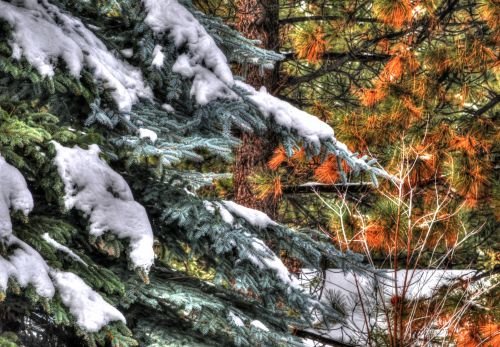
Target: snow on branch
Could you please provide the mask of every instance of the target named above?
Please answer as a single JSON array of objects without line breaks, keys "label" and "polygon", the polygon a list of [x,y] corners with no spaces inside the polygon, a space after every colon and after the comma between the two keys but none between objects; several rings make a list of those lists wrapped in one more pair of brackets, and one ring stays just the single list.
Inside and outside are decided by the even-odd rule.
[{"label": "snow on branch", "polygon": [[[50,267],[36,250],[12,234],[12,226],[9,213],[10,208],[21,211],[27,216],[33,207],[33,198],[27,187],[25,179],[16,168],[6,163],[4,159],[0,154],[0,241],[7,245],[16,247],[7,259],[0,255],[0,291],[6,291],[8,287],[8,281],[10,277],[14,278],[21,287],[33,286],[37,294],[46,298],[53,298],[57,290],[64,304],[69,307],[70,311],[76,319],[79,326],[90,332],[97,331],[110,322],[119,320],[125,322],[124,316],[115,308],[104,300],[98,293],[94,291],[77,276],[68,272],[61,272]],[[66,247],[58,243],[46,234],[42,237],[56,248],[67,253],[79,261],[83,262],[83,260]]]},{"label": "snow on branch", "polygon": [[[346,162],[355,172],[364,171],[369,172],[375,185],[377,185],[376,175],[394,181],[398,181],[395,177],[389,174],[385,170],[373,166],[376,160],[367,161],[368,157],[360,158],[348,149],[347,145],[337,140],[334,135],[334,130],[326,123],[314,116],[309,114],[278,98],[271,95],[263,88],[258,91],[249,85],[240,81],[236,81],[235,85],[240,88],[246,93],[245,97],[267,118],[271,117],[274,121],[285,129],[296,132],[301,137],[319,149],[322,144],[326,144],[339,158],[343,158]],[[340,171],[342,166],[339,165]],[[344,174],[342,170],[340,174]]]},{"label": "snow on branch", "polygon": [[43,297],[52,298],[55,293],[55,288],[49,276],[50,268],[38,252],[28,245],[13,235],[10,235],[3,238],[4,242],[9,245],[18,246],[8,260],[0,256],[0,275],[1,273],[0,289],[5,290],[7,289],[9,277],[14,277],[22,288],[31,284],[35,289],[37,294]]},{"label": "snow on branch", "polygon": [[[237,246],[241,257],[250,261],[259,268],[273,271],[280,280],[284,283],[295,289],[302,290],[299,282],[294,276],[290,274],[288,270],[279,257],[260,239],[246,232],[242,235],[248,237],[248,245],[238,244]],[[205,208],[211,213],[215,213],[216,209],[224,222],[231,225],[235,223],[235,216],[243,219],[251,225],[257,228],[262,229],[272,225],[278,225],[263,212],[240,205],[232,201],[223,201],[222,203],[216,202],[204,201]]]},{"label": "snow on branch", "polygon": [[87,264],[76,254],[69,248],[68,247],[61,244],[52,238],[50,236],[48,233],[44,233],[42,236],[44,240],[56,249],[66,254],[70,257],[84,265],[87,266]]},{"label": "snow on branch", "polygon": [[112,90],[111,94],[118,107],[121,111],[129,111],[134,103],[141,97],[148,98],[152,95],[151,90],[144,85],[140,70],[116,58],[98,38],[78,19],[62,11],[56,6],[51,4],[46,0],[33,1],[29,0],[22,0],[13,4],[0,0],[0,17],[12,26],[12,35],[9,42],[13,52],[12,56],[16,59],[26,58],[28,62],[36,68],[41,75],[50,77],[54,75],[54,69],[58,59],[62,59],[66,64],[69,71],[73,76],[78,77],[84,66],[90,68],[97,79],[103,82],[106,87]]},{"label": "snow on branch", "polygon": [[346,145],[336,140],[333,129],[327,124],[316,117],[298,109],[290,104],[271,95],[263,88],[257,90],[245,83],[240,81],[235,82],[225,56],[205,29],[191,13],[176,0],[142,0],[148,14],[145,21],[153,31],[159,34],[167,32],[178,49],[186,47],[188,52],[180,54],[173,67],[173,71],[179,73],[184,77],[193,79],[191,93],[199,104],[203,105],[218,98],[235,98],[236,94],[230,88],[236,85],[248,95],[244,96],[267,118],[271,117],[278,124],[287,130],[294,131],[306,141],[319,149],[322,144],[328,143],[332,144],[334,152],[348,163],[354,171],[367,171],[371,173],[373,182],[377,183],[376,176],[381,176],[393,180],[395,179],[382,169],[373,166],[374,162],[367,162],[365,158],[359,158],[347,149]]},{"label": "snow on branch", "polygon": [[125,318],[121,312],[107,302],[96,292],[90,287],[78,276],[70,272],[64,272],[55,270],[51,270],[50,274],[54,282],[57,287],[62,301],[69,309],[72,314],[76,319],[78,325],[87,331],[92,332],[97,332],[104,326],[114,321],[121,321],[125,323]]},{"label": "snow on branch", "polygon": [[268,215],[263,212],[240,205],[232,201],[223,201],[224,206],[228,211],[237,216],[246,220],[251,225],[260,229],[266,228],[270,225],[277,225],[277,223],[271,219]]},{"label": "snow on branch", "polygon": [[247,97],[258,109],[266,118],[272,117],[273,120],[287,130],[295,130],[298,135],[319,147],[321,141],[332,139],[334,138],[334,131],[330,126],[316,117],[296,108],[287,102],[273,96],[268,93],[264,87],[258,91],[249,85],[240,81],[236,81],[236,85],[248,94]]},{"label": "snow on branch", "polygon": [[175,45],[179,50],[187,46],[187,53],[180,54],[173,67],[173,71],[187,78],[193,78],[191,93],[199,104],[203,105],[218,98],[236,96],[230,89],[234,83],[232,74],[225,55],[218,47],[213,39],[189,11],[176,0],[142,0],[147,12],[145,23],[157,34],[168,32],[169,37],[173,39]]},{"label": "snow on branch", "polygon": [[133,265],[146,271],[150,268],[154,261],[153,240],[153,235],[147,214],[143,206],[134,201],[132,193],[126,181],[117,173],[111,169],[107,163],[99,158],[100,148],[96,145],[91,145],[87,151],[77,146],[69,148],[54,142],[57,154],[54,160],[61,178],[65,186],[65,205],[67,209],[77,208],[90,218],[90,233],[95,236],[100,236],[109,231],[121,238],[129,238],[131,251],[129,255]]},{"label": "snow on branch", "polygon": [[10,217],[10,209],[22,212],[26,217],[31,212],[33,205],[33,198],[27,187],[26,181],[20,172],[14,167],[8,164],[0,154],[0,238],[12,234],[12,223]]},{"label": "snow on branch", "polygon": [[69,309],[71,313],[76,319],[77,324],[83,329],[90,332],[97,332],[104,326],[113,321],[120,321],[125,322],[125,318],[118,310],[103,299],[100,294],[94,291],[79,277],[73,273],[60,271],[50,267],[36,250],[11,234],[3,239],[8,245],[19,247],[6,259],[0,256],[0,290],[6,291],[9,277],[14,277],[22,288],[32,284],[37,294],[46,298],[53,298],[57,289],[62,301]]},{"label": "snow on branch", "polygon": [[246,258],[256,265],[262,269],[270,269],[275,272],[278,278],[284,283],[295,289],[302,290],[299,282],[297,278],[290,274],[288,270],[280,258],[260,239],[256,237],[252,237],[252,253],[256,253],[262,256],[257,257],[249,252],[246,252]]}]

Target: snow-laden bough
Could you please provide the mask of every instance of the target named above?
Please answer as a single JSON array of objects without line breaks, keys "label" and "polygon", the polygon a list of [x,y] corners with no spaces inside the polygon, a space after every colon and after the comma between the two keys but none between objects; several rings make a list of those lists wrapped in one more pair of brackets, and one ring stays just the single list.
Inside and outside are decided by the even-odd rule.
[{"label": "snow-laden bough", "polygon": [[70,73],[76,78],[80,77],[81,71],[85,67],[91,70],[95,78],[103,83],[109,90],[120,111],[130,111],[132,105],[142,98],[150,98],[152,94],[151,90],[144,83],[140,69],[121,60],[111,52],[101,40],[78,19],[45,0],[22,0],[14,3],[10,3],[0,0],[0,18],[10,24],[12,28],[12,35],[9,41],[12,51],[12,57],[16,59],[25,58],[42,76],[53,77],[58,59],[64,61]]},{"label": "snow-laden bough", "polygon": [[[49,299],[53,298],[57,292],[61,298],[62,302],[66,305],[80,327],[86,331],[93,332],[99,331],[103,327],[113,321],[125,321],[123,314],[103,299],[101,295],[93,290],[78,276],[70,272],[65,272],[51,268],[37,251],[29,245],[12,234],[12,223],[10,217],[10,210],[22,210],[27,216],[33,207],[33,198],[27,187],[25,179],[16,168],[6,163],[0,154],[0,218],[3,227],[0,241],[14,249],[9,256],[0,256],[0,291],[7,291],[9,278],[15,279],[21,288],[31,285],[39,296]],[[47,235],[43,237],[53,246],[67,253],[72,254],[74,259],[82,261],[77,255],[70,251],[68,247],[61,245]]]},{"label": "snow-laden bough", "polygon": [[0,154],[0,237],[9,236],[12,232],[12,224],[10,218],[10,209],[16,211],[20,211],[26,216],[30,213],[33,208],[33,199],[27,187],[26,181],[22,175],[17,169],[6,162],[4,158]]},{"label": "snow-laden bough", "polygon": [[53,142],[57,153],[54,161],[65,187],[64,205],[68,210],[74,208],[82,212],[90,218],[90,235],[100,236],[109,231],[123,239],[129,239],[130,243],[129,257],[134,267],[148,271],[154,260],[153,241],[153,232],[146,211],[143,206],[136,202],[126,181],[99,157],[100,150],[97,145],[92,145],[86,150],[76,146],[72,148],[62,146],[58,142]]}]

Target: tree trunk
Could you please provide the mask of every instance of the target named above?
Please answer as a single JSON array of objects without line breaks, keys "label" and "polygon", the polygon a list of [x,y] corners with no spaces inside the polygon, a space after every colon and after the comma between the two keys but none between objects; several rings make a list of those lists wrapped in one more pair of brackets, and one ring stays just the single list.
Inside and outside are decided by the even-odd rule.
[{"label": "tree trunk", "polygon": [[[234,185],[235,201],[247,207],[258,209],[268,214],[272,217],[276,216],[277,205],[271,196],[263,201],[257,199],[248,180],[249,176],[258,171],[266,168],[267,161],[276,145],[269,134],[242,134],[242,146],[237,151],[233,170],[234,176]],[[237,0],[236,28],[248,38],[261,40],[263,48],[277,51],[279,47],[279,4],[277,0]],[[271,94],[277,89],[279,78],[279,64],[272,70],[261,72],[258,67],[251,66],[247,69],[246,76],[247,83],[257,88],[264,86]]]}]

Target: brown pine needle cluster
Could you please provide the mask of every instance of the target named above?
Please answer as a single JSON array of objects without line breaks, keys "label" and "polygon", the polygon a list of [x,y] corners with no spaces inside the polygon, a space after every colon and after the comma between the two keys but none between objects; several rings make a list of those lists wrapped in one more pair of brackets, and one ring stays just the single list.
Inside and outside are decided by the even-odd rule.
[{"label": "brown pine needle cluster", "polygon": [[314,176],[319,182],[329,184],[334,184],[339,180],[340,176],[336,158],[333,156],[329,156],[325,161],[314,170]]},{"label": "brown pine needle cluster", "polygon": [[405,23],[410,22],[413,16],[412,12],[413,8],[410,0],[378,0],[374,2],[374,11],[376,16],[383,22],[396,28],[401,28]]},{"label": "brown pine needle cluster", "polygon": [[304,59],[311,63],[317,63],[320,59],[327,48],[328,42],[325,38],[326,35],[324,31],[322,26],[316,25],[310,25],[305,27],[300,31],[293,35],[293,43],[297,57],[300,59]]},{"label": "brown pine needle cluster", "polygon": [[404,44],[397,44],[394,48],[390,50],[392,57],[385,66],[380,75],[381,79],[388,82],[393,82],[397,80],[404,74],[409,74],[415,72],[420,66],[420,64],[409,46]]},{"label": "brown pine needle cluster", "polygon": [[286,152],[284,146],[280,146],[275,149],[273,154],[271,158],[270,158],[268,162],[268,166],[271,170],[275,170],[284,163],[287,158]]},{"label": "brown pine needle cluster", "polygon": [[385,231],[384,227],[376,224],[369,224],[364,230],[364,239],[369,247],[377,250],[381,250],[387,247],[387,240]]},{"label": "brown pine needle cluster", "polygon": [[369,89],[363,89],[358,92],[358,95],[360,99],[360,101],[363,106],[370,107],[374,106],[374,105],[382,100],[387,96],[387,92],[384,87],[384,83],[377,83],[375,88]]}]

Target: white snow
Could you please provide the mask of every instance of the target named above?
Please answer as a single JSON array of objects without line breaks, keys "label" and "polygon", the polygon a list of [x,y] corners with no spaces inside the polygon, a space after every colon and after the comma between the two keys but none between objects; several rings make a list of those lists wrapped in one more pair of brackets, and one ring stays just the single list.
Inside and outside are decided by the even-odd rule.
[{"label": "white snow", "polygon": [[212,214],[216,213],[215,212],[215,206],[212,202],[205,200],[204,199],[203,203],[206,210]]},{"label": "white snow", "polygon": [[254,250],[265,254],[265,257],[259,257],[259,258],[247,253],[246,257],[256,265],[262,269],[270,269],[274,271],[279,279],[284,283],[288,284],[290,287],[298,289],[300,288],[300,281],[296,277],[291,274],[281,260],[270,248],[265,245],[263,241],[253,236],[252,246]]},{"label": "white snow", "polygon": [[254,321],[251,321],[250,325],[258,329],[268,332],[269,330],[261,321],[257,320],[252,320]]},{"label": "white snow", "polygon": [[[326,271],[325,286],[321,300],[328,303],[329,293],[336,291],[336,296],[340,295],[345,299],[347,315],[343,324],[335,323],[324,329],[317,331],[336,340],[357,345],[367,345],[367,327],[363,312],[367,315],[368,323],[381,329],[387,329],[386,319],[382,307],[382,300],[388,306],[391,299],[397,292],[401,296],[404,286],[406,289],[405,299],[418,299],[428,298],[435,294],[437,289],[452,282],[457,279],[465,279],[475,274],[475,270],[445,270],[427,269],[409,270],[407,274],[407,282],[405,286],[405,270],[398,271],[396,277],[393,270],[381,270],[377,283],[371,278],[361,275],[355,276],[351,273],[347,273],[340,269],[330,269]],[[308,270],[304,270],[305,284],[315,277],[308,278]],[[397,279],[397,291],[394,284]]]},{"label": "white snow", "polygon": [[206,201],[203,201],[205,209],[208,211],[213,214],[215,214],[216,209],[218,210],[219,214],[225,223],[227,223],[231,225],[234,225],[234,216],[219,202],[212,202],[205,200]]},{"label": "white snow", "polygon": [[300,136],[309,142],[314,144],[319,148],[322,141],[331,141],[335,148],[336,154],[345,160],[349,166],[355,170],[362,170],[371,172],[375,175],[381,176],[398,183],[397,179],[382,169],[368,165],[364,158],[359,158],[350,151],[346,145],[335,138],[333,129],[329,125],[318,118],[303,111],[280,99],[269,94],[264,87],[258,91],[251,86],[241,81],[236,81],[235,84],[247,93],[247,97],[259,110],[265,117],[272,117],[275,122],[286,129],[293,130]]},{"label": "white snow", "polygon": [[139,137],[142,138],[146,138],[150,139],[152,143],[155,143],[158,137],[156,133],[153,131],[149,129],[143,128],[139,128]]},{"label": "white snow", "polygon": [[236,326],[241,327],[245,326],[245,325],[242,319],[232,311],[229,311],[229,317]]},{"label": "white snow", "polygon": [[[27,188],[25,180],[18,170],[5,162],[4,158],[0,154],[0,236],[7,245],[16,247],[7,258],[0,256],[0,290],[6,291],[9,277],[14,277],[22,288],[32,285],[38,295],[47,298],[52,298],[55,294],[57,288],[63,302],[70,310],[77,320],[78,326],[90,332],[96,332],[109,322],[119,320],[125,322],[123,315],[88,286],[80,278],[74,274],[51,269],[39,253],[29,245],[12,234],[12,227],[9,212],[10,208],[21,211],[27,216],[33,207],[33,199]],[[52,246],[84,264],[83,260],[66,246],[60,244],[45,233],[42,237]]]},{"label": "white snow", "polygon": [[204,28],[189,11],[175,0],[143,0],[147,14],[145,22],[155,33],[162,34],[167,32],[178,49],[186,48],[187,52],[179,55],[173,67],[173,71],[193,80],[191,94],[199,104],[205,104],[218,98],[238,98],[230,88],[235,84],[248,93],[248,98],[259,110],[266,117],[272,117],[276,123],[287,129],[296,131],[299,136],[319,147],[321,142],[325,140],[331,140],[340,156],[355,170],[366,170],[383,177],[393,180],[396,180],[382,169],[371,167],[361,158],[356,158],[346,145],[336,140],[333,129],[327,124],[316,117],[298,109],[290,104],[271,95],[263,87],[258,91],[246,83],[239,81],[235,82],[225,56]]},{"label": "white snow", "polygon": [[156,45],[153,51],[153,55],[152,66],[153,66],[158,69],[160,69],[163,67],[164,63],[164,59],[165,57],[163,52],[162,51],[163,47],[160,45]]},{"label": "white snow", "polygon": [[132,48],[127,48],[120,51],[120,53],[126,58],[131,58],[133,56],[134,52]]},{"label": "white snow", "polygon": [[272,117],[276,123],[289,130],[295,130],[297,134],[311,142],[319,145],[320,140],[334,139],[334,131],[330,126],[316,117],[309,114],[293,106],[292,105],[269,94],[263,86],[259,91],[249,85],[240,81],[236,81],[236,85],[241,88],[246,92],[249,93],[248,98],[259,110],[265,117]]},{"label": "white snow", "polygon": [[119,320],[125,322],[123,315],[115,308],[104,300],[98,293],[94,291],[79,277],[73,273],[63,272],[50,268],[40,254],[27,244],[13,235],[9,235],[4,240],[10,245],[18,246],[7,260],[0,256],[0,290],[6,290],[9,277],[14,277],[22,288],[32,284],[38,295],[47,298],[52,298],[57,290],[62,300],[76,319],[79,326],[89,332],[96,332],[110,322]]},{"label": "white snow", "polygon": [[377,168],[372,168],[362,159],[355,157],[344,144],[336,140],[333,129],[327,124],[316,117],[298,109],[290,104],[271,95],[263,87],[258,91],[246,83],[239,81],[235,82],[225,56],[212,38],[190,12],[175,0],[143,0],[147,13],[145,23],[150,26],[153,31],[159,34],[167,32],[178,49],[187,48],[187,52],[179,55],[173,67],[173,71],[193,80],[191,94],[199,104],[205,104],[218,98],[237,98],[231,87],[235,84],[249,94],[248,98],[259,110],[266,117],[272,117],[276,123],[287,129],[296,131],[298,135],[319,147],[321,140],[331,140],[342,157],[355,169],[367,170],[384,177],[391,178],[385,171]]},{"label": "white snow", "polygon": [[50,273],[56,285],[62,301],[69,309],[72,314],[76,319],[78,325],[89,332],[97,332],[104,326],[113,321],[121,321],[125,323],[125,318],[122,313],[103,299],[98,293],[94,291],[79,277],[72,273],[53,270]]},{"label": "white snow", "polygon": [[[0,18],[6,20],[13,28],[12,37],[9,42],[13,51],[13,57],[17,59],[24,57],[44,76],[52,76],[58,59],[64,60],[71,74],[78,77],[83,67],[87,67],[93,72],[94,76],[110,89],[118,108],[122,111],[129,111],[134,103],[140,98],[152,98],[152,91],[144,83],[140,70],[117,58],[107,48],[81,21],[64,12],[46,0],[20,0],[14,4],[0,0]],[[147,13],[145,22],[159,37],[167,32],[180,53],[172,69],[184,77],[192,79],[191,95],[202,105],[219,98],[237,98],[231,89],[235,82],[226,58],[213,39],[189,11],[176,0],[142,0]],[[271,117],[280,125],[287,129],[294,130],[303,138],[319,147],[321,140],[332,140],[338,153],[352,168],[366,170],[383,177],[395,180],[382,169],[370,167],[364,160],[353,155],[346,146],[335,139],[333,129],[317,118],[269,94],[262,88],[258,91],[243,82],[236,82],[238,86],[250,94],[248,98],[262,113],[265,117]],[[153,66],[162,67],[164,58],[160,44],[154,48]],[[129,48],[121,51],[122,56],[128,56],[132,53]]]},{"label": "white snow", "polygon": [[111,93],[120,111],[129,111],[134,103],[140,98],[149,98],[152,94],[150,89],[144,85],[140,70],[115,57],[107,48],[80,20],[61,10],[56,6],[51,4],[46,0],[21,0],[14,4],[0,0],[0,18],[8,22],[13,27],[12,36],[9,43],[13,51],[13,58],[18,59],[25,57],[38,71],[43,76],[53,76],[55,67],[58,59],[62,59],[73,76],[78,77],[84,66],[91,69],[95,78],[103,82],[106,87],[112,90]]},{"label": "white snow", "polygon": [[66,246],[61,244],[52,238],[50,236],[48,233],[44,233],[42,236],[44,240],[48,242],[51,246],[64,253],[65,253],[72,258],[86,266],[88,265],[76,254],[70,249]]},{"label": "white snow", "polygon": [[233,96],[230,87],[235,83],[226,58],[213,39],[189,11],[176,0],[142,0],[147,13],[145,23],[156,33],[161,34],[167,32],[173,40],[175,45],[179,50],[185,46],[187,49],[187,53],[179,55],[173,67],[173,71],[178,73],[187,78],[193,78],[191,93],[199,104],[205,104],[219,97]]},{"label": "white snow", "polygon": [[160,107],[166,111],[170,113],[176,112],[175,111],[174,107],[169,104],[165,103]]},{"label": "white snow", "polygon": [[16,273],[16,270],[12,264],[7,260],[0,256],[0,290],[4,291],[7,289],[8,283],[8,278],[12,275]]},{"label": "white snow", "polygon": [[[6,271],[2,278],[1,288],[6,288],[7,284],[6,280],[9,276],[13,276],[17,281],[21,287],[25,287],[32,283],[38,295],[48,298],[52,298],[55,293],[55,289],[51,280],[48,274],[49,267],[37,251],[13,235],[9,235],[5,239],[9,245],[15,245],[20,247],[14,250],[13,254],[9,257],[8,261],[0,257],[2,260],[1,264],[3,265],[2,272]],[[11,264],[7,266],[6,261]]]},{"label": "white snow", "polygon": [[99,236],[109,231],[121,238],[130,238],[130,249],[129,255],[133,265],[142,268],[147,271],[153,263],[154,259],[153,242],[153,233],[144,207],[134,200],[130,189],[124,178],[111,169],[107,163],[99,158],[100,148],[96,145],[91,145],[87,151],[77,146],[69,148],[53,142],[57,152],[54,160],[61,178],[65,186],[65,205],[67,209],[75,208],[86,214],[90,220],[90,234]]},{"label": "white snow", "polygon": [[[248,233],[245,234],[252,239],[251,247],[254,248],[252,253],[247,250],[243,252],[242,256],[250,261],[261,269],[269,269],[275,272],[278,278],[284,283],[293,288],[300,289],[300,281],[290,273],[279,257],[260,239]],[[243,206],[231,201],[216,202],[204,201],[204,206],[210,213],[214,214],[217,209],[224,222],[234,226],[235,219],[233,214],[244,219],[253,226],[259,228],[265,228],[270,225],[278,225],[273,221],[263,212],[249,208]],[[251,253],[260,255],[256,256]]]},{"label": "white snow", "polygon": [[240,205],[232,201],[223,201],[224,206],[228,211],[237,216],[246,220],[250,224],[255,227],[260,228],[265,228],[271,225],[277,225],[277,223],[275,222],[264,213],[263,212]]},{"label": "white snow", "polygon": [[212,213],[215,213],[216,207],[218,210],[220,215],[225,222],[233,226],[235,220],[234,215],[243,219],[247,221],[251,225],[257,228],[262,229],[267,227],[270,225],[277,225],[277,223],[270,218],[264,213],[260,211],[243,206],[231,201],[225,200],[221,202],[216,202],[204,201],[204,205],[207,210]]},{"label": "white snow", "polygon": [[219,213],[221,216],[224,222],[229,223],[227,224],[233,225],[235,220],[232,214],[220,203],[216,203],[219,209]]},{"label": "white snow", "polygon": [[33,198],[27,187],[26,181],[22,175],[17,169],[6,162],[4,158],[0,155],[0,237],[6,236],[12,234],[12,223],[10,217],[10,209],[22,212],[26,217],[33,208]]},{"label": "white snow", "polygon": [[208,69],[200,65],[194,65],[186,54],[182,54],[178,58],[172,68],[172,71],[180,74],[185,77],[193,78],[190,94],[195,97],[196,102],[201,105],[204,105],[218,98],[236,98],[236,94],[230,89],[227,86],[221,79]]}]

